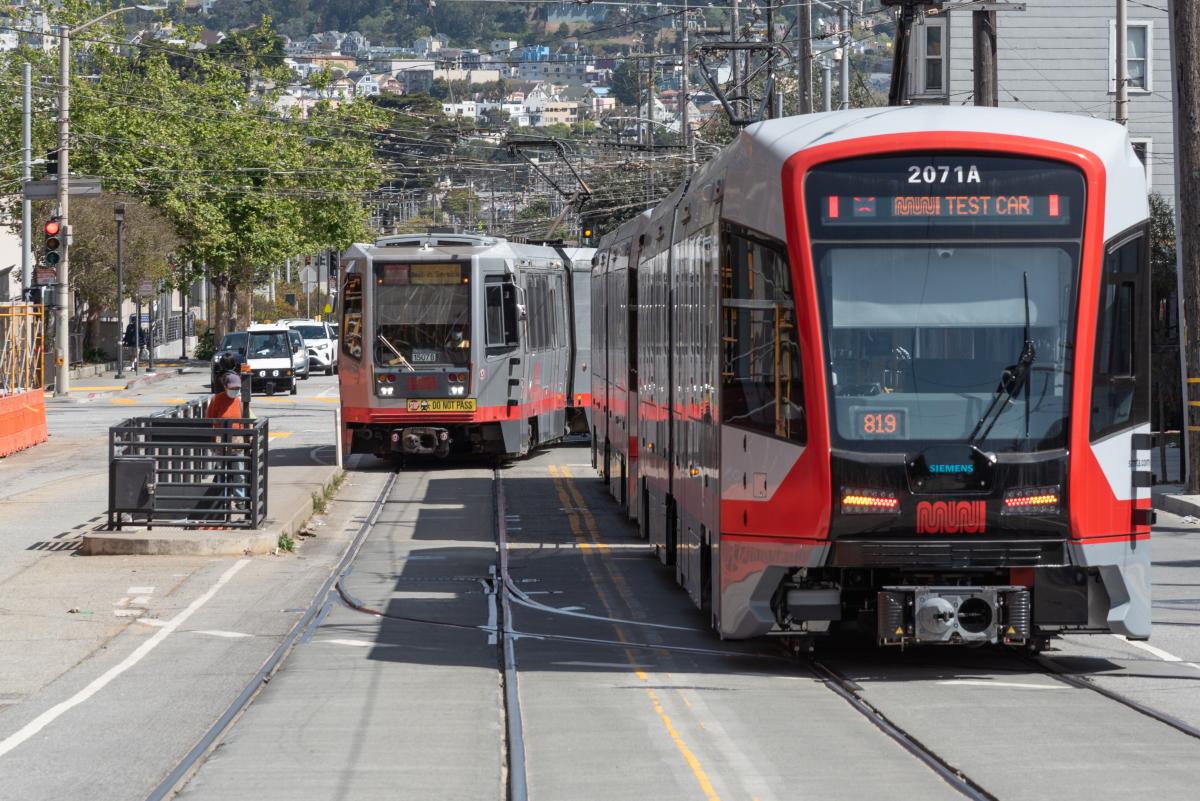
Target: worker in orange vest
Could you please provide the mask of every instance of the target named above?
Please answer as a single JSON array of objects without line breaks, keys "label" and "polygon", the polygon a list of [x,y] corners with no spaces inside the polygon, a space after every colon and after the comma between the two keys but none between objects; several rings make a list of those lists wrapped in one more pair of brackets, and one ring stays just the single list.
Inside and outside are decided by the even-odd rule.
[{"label": "worker in orange vest", "polygon": [[220,385],[209,400],[207,405],[205,417],[212,419],[239,419],[243,418],[241,395],[241,378],[236,372],[227,372],[221,376]]},{"label": "worker in orange vest", "polygon": [[[211,419],[240,419],[244,417],[241,396],[241,377],[235,372],[227,372],[221,376],[221,386],[208,401],[205,417]],[[240,460],[232,460],[226,462],[216,476],[218,481],[233,483],[242,483],[247,478]],[[238,498],[246,498],[246,490],[240,486],[232,489],[232,496]],[[240,438],[217,437],[217,441],[240,442]],[[231,449],[227,453],[232,456],[236,450]],[[227,487],[226,491],[227,497],[230,491]],[[241,427],[237,423],[232,427]]]}]

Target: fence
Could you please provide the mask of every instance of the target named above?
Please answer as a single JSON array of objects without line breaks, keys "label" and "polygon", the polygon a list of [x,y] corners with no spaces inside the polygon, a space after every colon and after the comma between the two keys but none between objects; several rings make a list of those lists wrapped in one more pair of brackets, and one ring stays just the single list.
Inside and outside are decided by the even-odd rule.
[{"label": "fence", "polygon": [[150,416],[131,418],[110,428],[108,528],[121,528],[123,524],[165,525],[189,527],[258,528],[267,515],[268,420],[249,419],[205,419],[205,401],[197,400]]},{"label": "fence", "polygon": [[43,306],[28,303],[0,303],[0,397],[43,388],[44,336]]}]

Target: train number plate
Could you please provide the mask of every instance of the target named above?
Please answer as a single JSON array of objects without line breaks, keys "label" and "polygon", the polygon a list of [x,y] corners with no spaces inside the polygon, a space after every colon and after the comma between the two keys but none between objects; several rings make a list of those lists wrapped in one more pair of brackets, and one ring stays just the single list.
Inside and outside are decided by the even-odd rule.
[{"label": "train number plate", "polygon": [[476,399],[407,399],[407,411],[424,413],[469,412],[476,412]]}]

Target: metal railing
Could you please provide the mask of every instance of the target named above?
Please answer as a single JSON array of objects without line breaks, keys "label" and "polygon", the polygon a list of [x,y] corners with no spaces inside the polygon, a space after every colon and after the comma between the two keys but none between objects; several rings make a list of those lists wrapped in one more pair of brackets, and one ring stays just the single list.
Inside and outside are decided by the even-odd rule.
[{"label": "metal railing", "polygon": [[0,396],[43,388],[44,350],[44,338],[45,332],[43,306],[26,303],[0,303]]},{"label": "metal railing", "polygon": [[143,417],[131,418],[109,429],[109,530],[128,525],[234,528],[258,529],[267,512],[269,425],[266,419],[213,419],[204,417],[206,401],[198,400]]}]

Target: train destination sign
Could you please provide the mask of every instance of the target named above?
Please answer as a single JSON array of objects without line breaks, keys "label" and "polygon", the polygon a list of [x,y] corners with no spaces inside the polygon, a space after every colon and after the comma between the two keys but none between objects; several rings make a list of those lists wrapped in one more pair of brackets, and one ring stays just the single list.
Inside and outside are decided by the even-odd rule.
[{"label": "train destination sign", "polygon": [[385,263],[378,265],[377,282],[382,285],[443,285],[465,283],[465,277],[460,263],[451,262],[447,263],[417,263],[413,264],[397,263]]},{"label": "train destination sign", "polygon": [[929,223],[1042,224],[1067,224],[1071,222],[1068,196],[1057,194],[1036,195],[1022,194],[956,194],[939,195],[851,196],[832,195],[823,197],[820,222],[825,225],[897,225]]}]

